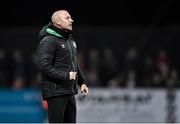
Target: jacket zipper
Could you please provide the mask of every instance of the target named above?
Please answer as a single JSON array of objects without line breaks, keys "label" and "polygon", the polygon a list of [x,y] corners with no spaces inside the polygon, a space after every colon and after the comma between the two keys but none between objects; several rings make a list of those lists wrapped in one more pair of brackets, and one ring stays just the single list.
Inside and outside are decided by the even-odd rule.
[{"label": "jacket zipper", "polygon": [[74,59],[73,55],[74,57],[73,53],[70,43],[69,39],[68,41],[68,45],[70,49],[71,60],[72,62],[73,67],[73,71],[76,72],[74,60]]},{"label": "jacket zipper", "polygon": [[[71,47],[70,42],[71,41],[67,40],[68,41],[68,45],[70,49],[71,60],[72,62],[73,67],[73,71],[76,72],[75,64],[74,61],[74,57],[73,52]],[[72,88],[73,92],[75,92],[74,89],[74,88]],[[76,85],[74,83],[74,86],[73,87]]]}]

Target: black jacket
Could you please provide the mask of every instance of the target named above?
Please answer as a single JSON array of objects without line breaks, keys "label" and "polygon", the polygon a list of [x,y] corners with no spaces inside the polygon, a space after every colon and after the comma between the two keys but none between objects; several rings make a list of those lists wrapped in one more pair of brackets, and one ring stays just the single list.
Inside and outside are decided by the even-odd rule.
[{"label": "black jacket", "polygon": [[[77,94],[78,92],[78,85],[80,86],[86,82],[84,77],[79,68],[76,59],[76,55],[77,51],[76,48],[76,44],[72,36],[71,32],[67,32],[63,30],[61,30],[57,28],[50,23],[47,25],[40,31],[39,36],[40,42],[37,49],[38,64],[41,74],[41,79],[42,95],[43,99],[49,98],[50,97],[68,94]],[[77,72],[77,79],[75,80],[69,80],[69,72],[72,71]]]}]

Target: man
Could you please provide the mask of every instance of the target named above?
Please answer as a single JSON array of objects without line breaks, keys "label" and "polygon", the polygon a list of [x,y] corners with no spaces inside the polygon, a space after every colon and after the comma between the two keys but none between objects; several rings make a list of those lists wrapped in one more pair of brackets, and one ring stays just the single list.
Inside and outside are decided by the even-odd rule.
[{"label": "man", "polygon": [[76,103],[74,95],[78,93],[78,84],[81,89],[81,93],[84,93],[85,96],[88,95],[88,89],[85,78],[78,66],[76,58],[76,44],[72,36],[72,25],[73,21],[69,13],[65,10],[59,10],[54,12],[51,18],[51,22],[42,29],[39,34],[40,41],[37,52],[38,58],[38,62],[40,70],[42,77],[42,94],[43,100],[46,100],[48,104],[48,119],[50,123],[76,123]]}]

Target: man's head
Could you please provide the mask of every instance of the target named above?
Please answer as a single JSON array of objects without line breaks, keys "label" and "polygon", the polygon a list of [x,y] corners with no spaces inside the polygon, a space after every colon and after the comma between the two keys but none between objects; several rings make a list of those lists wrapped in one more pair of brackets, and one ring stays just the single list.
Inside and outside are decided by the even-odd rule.
[{"label": "man's head", "polygon": [[65,10],[57,10],[59,11],[55,11],[52,16],[51,19],[51,20],[53,24],[54,25],[59,28],[64,29],[72,30],[72,23],[73,21],[69,13]]}]

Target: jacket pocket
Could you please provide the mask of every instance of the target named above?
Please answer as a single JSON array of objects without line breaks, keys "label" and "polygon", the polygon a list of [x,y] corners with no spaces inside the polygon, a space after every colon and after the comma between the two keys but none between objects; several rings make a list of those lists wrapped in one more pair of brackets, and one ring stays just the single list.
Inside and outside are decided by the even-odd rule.
[{"label": "jacket pocket", "polygon": [[72,81],[68,80],[70,81],[65,81],[57,83],[56,84],[56,90],[58,90],[62,88],[72,88],[74,84],[74,81]]},{"label": "jacket pocket", "polygon": [[52,82],[46,81],[45,81],[41,84],[43,89],[48,90],[55,90],[56,88],[56,84]]}]

